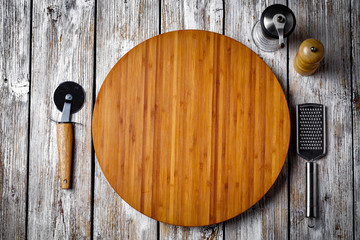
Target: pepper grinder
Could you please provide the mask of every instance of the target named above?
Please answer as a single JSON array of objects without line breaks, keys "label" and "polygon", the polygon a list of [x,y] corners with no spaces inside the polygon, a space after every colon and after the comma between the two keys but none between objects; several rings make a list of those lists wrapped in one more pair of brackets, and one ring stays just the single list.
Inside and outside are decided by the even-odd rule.
[{"label": "pepper grinder", "polygon": [[294,67],[295,69],[300,75],[305,76],[309,76],[315,73],[315,72],[319,66],[321,61],[323,60],[325,52],[323,44],[319,41],[315,39],[307,39],[300,44],[299,50],[294,60]]},{"label": "pepper grinder", "polygon": [[285,47],[285,38],[289,36],[293,31],[296,24],[296,20],[294,14],[287,6],[279,4],[274,4],[266,8],[261,15],[260,21],[255,24],[252,31],[252,37],[257,47],[266,52],[273,52]]}]

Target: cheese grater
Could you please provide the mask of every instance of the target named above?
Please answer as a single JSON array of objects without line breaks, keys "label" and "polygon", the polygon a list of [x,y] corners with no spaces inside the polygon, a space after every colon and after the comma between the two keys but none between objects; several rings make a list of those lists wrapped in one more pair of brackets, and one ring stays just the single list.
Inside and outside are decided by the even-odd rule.
[{"label": "cheese grater", "polygon": [[309,162],[306,163],[306,217],[311,218],[317,218],[317,204],[316,197],[317,177],[316,179],[317,165],[314,161],[326,155],[326,120],[325,107],[321,104],[308,103],[297,105],[296,111],[297,133],[297,154]]}]

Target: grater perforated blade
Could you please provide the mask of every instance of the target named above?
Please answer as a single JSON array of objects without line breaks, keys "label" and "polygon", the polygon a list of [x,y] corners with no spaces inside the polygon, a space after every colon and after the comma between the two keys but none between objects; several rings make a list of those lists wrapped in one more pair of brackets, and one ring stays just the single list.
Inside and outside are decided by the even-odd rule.
[{"label": "grater perforated blade", "polygon": [[298,155],[305,159],[309,161],[315,160],[325,156],[326,152],[326,130],[325,107],[321,104],[309,103],[298,105],[296,109],[297,133],[297,151]]}]

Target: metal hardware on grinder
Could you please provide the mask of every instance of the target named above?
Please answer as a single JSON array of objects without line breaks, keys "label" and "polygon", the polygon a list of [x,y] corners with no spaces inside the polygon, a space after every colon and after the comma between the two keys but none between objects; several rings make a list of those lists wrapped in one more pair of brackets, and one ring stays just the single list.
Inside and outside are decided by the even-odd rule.
[{"label": "metal hardware on grinder", "polygon": [[308,39],[304,41],[303,41],[300,46],[297,54],[294,59],[294,67],[297,72],[301,75],[304,76],[308,76],[314,74],[324,57],[325,53],[324,47],[322,43],[319,41],[315,39]]},{"label": "metal hardware on grinder", "polygon": [[[296,111],[297,149],[297,154],[309,162],[306,163],[306,217],[312,219],[317,217],[317,165],[314,161],[326,155],[326,113],[325,108],[322,104],[309,103],[297,105]],[[309,225],[309,227],[313,227],[313,225]]]},{"label": "metal hardware on grinder", "polygon": [[294,13],[287,7],[283,5],[279,4],[275,4],[266,8],[263,12],[260,19],[254,26],[252,32],[252,37],[256,45],[262,50],[268,52],[273,52],[285,47],[285,38],[289,36],[294,30],[296,25],[296,21]]},{"label": "metal hardware on grinder", "polygon": [[54,93],[54,101],[56,106],[59,111],[62,111],[62,116],[60,122],[57,123],[57,140],[59,159],[60,170],[61,186],[62,189],[69,189],[71,185],[71,168],[72,162],[73,140],[74,139],[73,132],[73,126],[71,121],[71,114],[78,112],[82,108],[85,98],[85,92],[83,88],[78,84],[74,82],[68,81],[60,84],[57,88]]}]

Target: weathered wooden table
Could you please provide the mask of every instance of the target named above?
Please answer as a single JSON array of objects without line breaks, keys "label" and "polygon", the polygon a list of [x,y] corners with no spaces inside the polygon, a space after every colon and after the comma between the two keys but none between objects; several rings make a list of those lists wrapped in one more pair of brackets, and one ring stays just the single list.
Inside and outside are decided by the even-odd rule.
[{"label": "weathered wooden table", "polygon": [[[12,1],[2,0],[0,8],[0,188],[0,239],[72,239],[85,238],[108,239],[198,239],[202,238],[231,239],[360,239],[360,187],[359,133],[360,129],[360,65],[360,2],[355,0],[323,1],[255,1],[215,0],[203,1],[147,0],[104,1],[88,0],[49,1],[27,0]],[[294,108],[296,104],[306,102],[318,102],[327,105],[328,129],[328,155],[319,161],[319,198],[320,216],[314,228],[308,228],[304,215],[305,179],[305,161],[296,156],[294,134],[286,163],[279,178],[269,192],[253,207],[236,218],[217,225],[197,228],[178,227],[157,222],[137,212],[124,202],[113,190],[104,177],[95,158],[91,140],[91,120],[93,104],[100,86],[113,65],[128,51],[139,43],[158,34],[179,29],[201,29],[222,33],[243,43],[261,56],[277,76],[287,96],[294,127]],[[60,190],[55,123],[50,119],[59,119],[60,114],[54,106],[52,95],[59,83],[67,80],[78,82],[84,87],[87,94],[84,108],[73,116],[73,121],[80,123],[75,126],[75,149],[72,190]],[[288,4],[297,18],[297,26],[286,48],[274,53],[262,53],[254,44],[251,37],[251,30],[264,8],[274,2]],[[301,42],[310,36],[323,42],[326,50],[326,56],[317,73],[310,77],[302,77],[293,70],[293,60]]]}]

